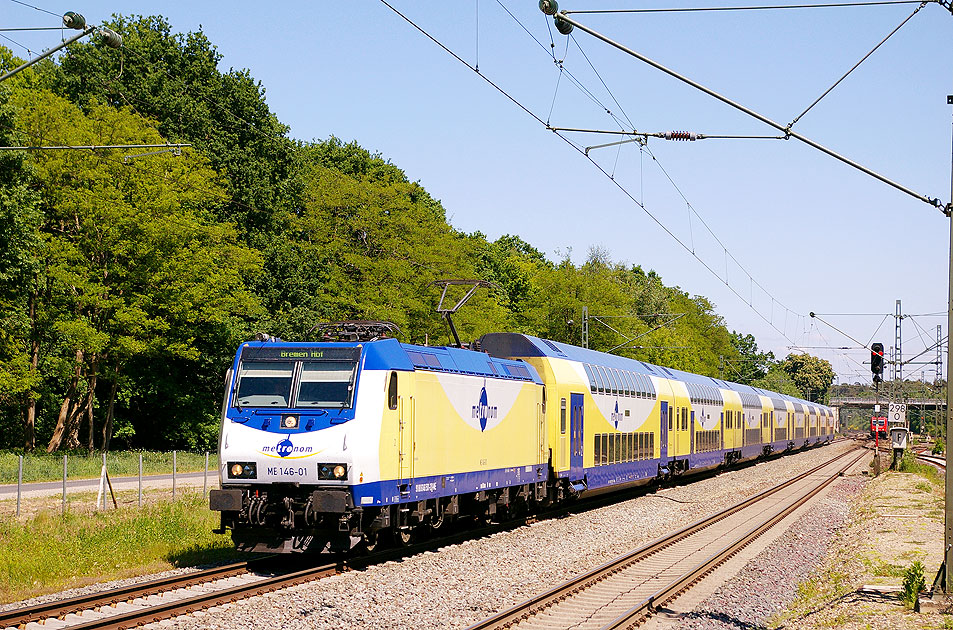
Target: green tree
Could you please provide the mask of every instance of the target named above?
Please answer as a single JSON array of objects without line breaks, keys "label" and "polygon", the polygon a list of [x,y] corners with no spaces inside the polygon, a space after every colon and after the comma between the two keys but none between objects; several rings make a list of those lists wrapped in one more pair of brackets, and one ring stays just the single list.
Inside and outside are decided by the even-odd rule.
[{"label": "green tree", "polygon": [[[395,322],[403,332],[404,340],[422,342],[444,336],[445,325],[434,311],[440,291],[430,283],[438,279],[478,277],[470,252],[471,239],[455,231],[446,221],[444,208],[417,183],[408,181],[401,170],[352,143],[347,145],[335,139],[302,147],[302,168],[307,181],[299,208],[282,216],[282,232],[271,239],[264,251],[266,272],[259,290],[273,319],[273,330],[285,339],[306,339],[319,321],[353,319],[385,319]],[[506,313],[495,298],[481,291],[453,319],[463,339],[473,339],[484,332],[506,328]]]},{"label": "green tree", "polygon": [[803,354],[789,354],[781,364],[781,368],[790,378],[801,393],[801,397],[814,402],[824,402],[827,398],[827,392],[834,380],[835,373],[829,362],[823,359],[805,353]]},{"label": "green tree", "polygon": [[476,232],[469,237],[476,255],[477,272],[480,278],[496,283],[501,289],[500,302],[509,313],[514,330],[527,331],[533,328],[533,320],[537,305],[544,297],[539,281],[539,274],[544,271],[551,272],[555,267],[541,252],[516,235],[505,235],[490,244],[482,233]]},{"label": "green tree", "polygon": [[[30,172],[22,152],[0,151],[0,408],[8,408],[7,418],[17,418],[22,408],[22,444],[30,451],[35,445],[35,410],[37,379],[38,346],[30,312],[35,311],[39,288],[37,277],[41,271],[38,255],[40,244],[39,227],[42,221],[37,195],[29,188]],[[9,90],[0,83],[0,144],[12,147],[15,109],[8,104]],[[13,421],[4,422],[0,418],[0,430],[8,436],[21,435],[21,423]]]},{"label": "green tree", "polygon": [[737,351],[738,359],[727,361],[726,378],[742,384],[750,384],[765,378],[776,361],[773,352],[760,352],[753,334],[745,335],[732,330],[730,339],[732,347]]},{"label": "green tree", "polygon": [[273,230],[277,210],[295,205],[298,180],[295,175],[294,143],[284,137],[289,129],[280,123],[266,104],[264,88],[245,70],[218,71],[222,56],[201,31],[175,35],[166,19],[160,16],[117,16],[108,25],[123,37],[123,52],[109,55],[94,41],[72,44],[60,64],[46,65],[43,80],[51,89],[86,110],[100,103],[133,108],[137,113],[157,121],[160,136],[173,142],[190,142],[205,155],[211,168],[227,175],[221,183],[226,189],[228,202],[215,206],[218,219],[234,222],[248,238]]},{"label": "green tree", "polygon": [[788,395],[799,398],[804,398],[803,393],[794,382],[789,374],[784,370],[780,364],[777,363],[770,366],[765,376],[750,382],[751,386]]},{"label": "green tree", "polygon": [[[255,253],[238,245],[234,227],[216,222],[209,211],[226,198],[203,157],[192,151],[177,157],[168,154],[126,163],[115,149],[98,152],[52,151],[29,154],[43,216],[40,251],[47,289],[31,316],[46,357],[39,367],[51,393],[60,403],[47,450],[80,446],[80,425],[86,425],[86,447],[94,447],[94,415],[97,389],[105,381],[111,383],[105,427],[110,427],[119,383],[125,375],[155,391],[152,401],[162,400],[161,366],[173,364],[179,369],[173,380],[177,389],[161,409],[139,417],[145,436],[159,434],[169,438],[177,429],[206,426],[198,432],[207,445],[221,384],[194,377],[212,355],[222,359],[246,333],[247,321],[262,311],[245,287],[242,277],[256,274],[260,264]],[[25,88],[14,93],[18,130],[26,136],[64,145],[158,144],[165,141],[151,123],[129,111],[90,102],[87,113],[48,92]],[[158,431],[151,429],[152,417],[162,417]],[[190,399],[204,404],[176,408]],[[205,407],[205,412],[190,418],[197,407]]]}]

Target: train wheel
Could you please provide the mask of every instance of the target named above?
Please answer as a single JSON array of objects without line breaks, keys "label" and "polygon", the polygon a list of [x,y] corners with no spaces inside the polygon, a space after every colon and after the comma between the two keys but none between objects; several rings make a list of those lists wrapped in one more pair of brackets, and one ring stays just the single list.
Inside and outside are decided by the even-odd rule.
[{"label": "train wheel", "polygon": [[364,542],[365,552],[372,553],[380,547],[380,539],[377,531],[372,534],[364,533]]},{"label": "train wheel", "polygon": [[394,539],[397,545],[402,546],[410,545],[413,539],[413,531],[408,528],[396,528],[394,531]]}]

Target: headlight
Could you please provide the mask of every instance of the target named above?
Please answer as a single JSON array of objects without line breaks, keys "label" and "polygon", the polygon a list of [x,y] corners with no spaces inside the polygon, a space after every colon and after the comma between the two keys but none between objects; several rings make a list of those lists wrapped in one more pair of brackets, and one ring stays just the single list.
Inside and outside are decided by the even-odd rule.
[{"label": "headlight", "polygon": [[327,463],[327,464],[318,464],[318,480],[347,480],[347,464]]},{"label": "headlight", "polygon": [[228,462],[228,479],[257,479],[257,466],[255,462]]},{"label": "headlight", "polygon": [[298,428],[299,424],[299,417],[296,415],[284,415],[281,420],[281,424],[282,428],[287,429],[291,429]]}]

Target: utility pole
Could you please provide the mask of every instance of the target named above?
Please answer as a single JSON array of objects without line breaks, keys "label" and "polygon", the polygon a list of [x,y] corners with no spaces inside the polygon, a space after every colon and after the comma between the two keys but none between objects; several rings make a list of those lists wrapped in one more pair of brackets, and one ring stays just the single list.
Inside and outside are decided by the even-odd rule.
[{"label": "utility pole", "polygon": [[582,311],[582,348],[589,348],[589,320],[588,307],[584,305]]},{"label": "utility pole", "polygon": [[[944,574],[942,578],[943,591],[949,595],[953,582],[953,469],[953,459],[950,454],[949,440],[953,433],[953,416],[951,412],[953,408],[953,375],[948,351],[947,356],[946,415],[946,446],[945,503]],[[949,264],[948,303],[947,305],[948,317],[947,332],[953,331],[953,196],[951,202],[947,205],[945,213],[949,221],[950,237]],[[951,150],[951,191],[953,191],[953,150]],[[948,95],[947,100],[947,105],[953,105],[953,95]],[[948,338],[948,349],[951,345]]]},{"label": "utility pole", "polygon": [[937,325],[937,332],[936,355],[935,367],[936,381],[940,380],[942,373],[942,329],[941,325]]},{"label": "utility pole", "polygon": [[[897,298],[895,308],[895,387],[899,387],[900,391],[897,397],[897,402],[903,402],[903,384],[902,355],[902,338],[901,334],[903,317],[901,307],[901,300]],[[899,381],[899,386],[896,382]]]}]

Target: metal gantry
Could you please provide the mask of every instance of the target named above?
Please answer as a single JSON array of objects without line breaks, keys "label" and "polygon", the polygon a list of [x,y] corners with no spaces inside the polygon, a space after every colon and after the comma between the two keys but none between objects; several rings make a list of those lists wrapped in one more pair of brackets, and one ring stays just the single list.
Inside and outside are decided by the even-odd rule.
[{"label": "metal gantry", "polygon": [[902,321],[903,317],[901,307],[901,300],[897,298],[895,306],[895,350],[896,354],[895,359],[895,382],[900,380],[900,392],[902,397],[902,382],[903,378],[902,359]]}]

